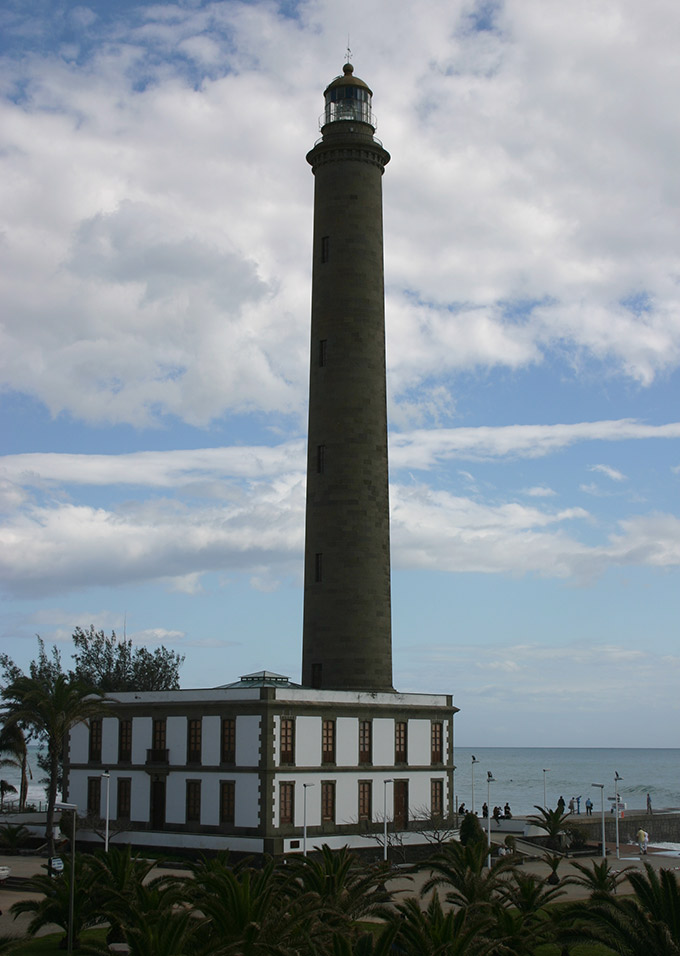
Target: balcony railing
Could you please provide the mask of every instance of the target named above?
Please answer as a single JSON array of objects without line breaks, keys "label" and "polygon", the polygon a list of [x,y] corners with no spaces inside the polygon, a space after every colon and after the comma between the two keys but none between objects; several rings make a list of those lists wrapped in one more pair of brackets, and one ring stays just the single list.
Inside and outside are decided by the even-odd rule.
[{"label": "balcony railing", "polygon": [[169,762],[169,749],[160,748],[162,749],[155,748],[147,749],[147,754],[146,765],[167,765]]}]

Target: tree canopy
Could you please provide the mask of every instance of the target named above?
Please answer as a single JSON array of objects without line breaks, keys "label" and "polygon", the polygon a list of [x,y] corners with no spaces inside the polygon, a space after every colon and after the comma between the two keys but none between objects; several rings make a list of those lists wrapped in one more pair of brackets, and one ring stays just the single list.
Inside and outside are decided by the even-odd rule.
[{"label": "tree canopy", "polygon": [[179,688],[179,671],[185,657],[162,646],[151,651],[144,647],[134,646],[130,639],[118,637],[114,630],[108,637],[103,630],[97,631],[92,624],[88,630],[77,627],[72,635],[76,651],[72,656],[75,663],[73,671],[74,676],[106,693],[113,691],[154,691],[175,690]]}]

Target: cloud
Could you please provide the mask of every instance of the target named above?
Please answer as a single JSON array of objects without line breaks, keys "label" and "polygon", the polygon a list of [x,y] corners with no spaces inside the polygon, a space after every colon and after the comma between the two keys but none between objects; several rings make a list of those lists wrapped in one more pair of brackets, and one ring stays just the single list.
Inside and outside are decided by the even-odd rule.
[{"label": "cloud", "polygon": [[550,497],[555,495],[556,493],[553,489],[543,486],[533,486],[533,487],[525,489],[523,493],[530,497]]},{"label": "cloud", "polygon": [[[296,440],[277,445],[195,449],[113,455],[25,454],[0,458],[0,478],[5,489],[5,519],[0,529],[0,575],[7,593],[25,596],[160,580],[169,590],[188,595],[200,595],[206,572],[245,572],[252,588],[274,591],[283,578],[300,573],[304,518],[304,441]],[[524,574],[589,583],[611,567],[640,566],[667,568],[680,564],[680,525],[673,515],[624,516],[595,525],[592,515],[581,507],[548,507],[553,490],[541,485],[528,489],[531,506],[473,485],[461,496],[411,479],[406,485],[395,477],[391,488],[393,563],[396,568],[430,569],[452,573]],[[678,424],[654,426],[624,420],[570,425],[448,429],[391,436],[399,466],[423,470],[451,457],[498,458],[549,455],[577,442],[673,438],[680,433]],[[117,486],[131,488],[128,500],[88,501],[86,497]],[[598,487],[580,486],[583,491],[600,495]]]},{"label": "cloud", "polygon": [[275,476],[299,471],[304,464],[305,446],[303,441],[297,440],[274,446],[242,446],[136,453],[116,455],[31,453],[0,457],[0,473],[6,482],[14,482],[29,486],[38,486],[48,482],[60,484],[102,486],[129,485],[158,488],[186,487],[192,489],[209,486],[214,479],[252,479]]},{"label": "cloud", "polygon": [[[167,415],[197,425],[244,412],[300,416],[306,390],[312,178],[303,156],[314,141],[323,85],[338,68],[336,47],[349,15],[359,23],[358,64],[375,90],[381,135],[394,157],[385,174],[386,272],[390,385],[394,420],[403,425],[444,421],[460,404],[453,378],[463,370],[521,369],[557,358],[576,373],[593,361],[607,374],[647,386],[680,364],[677,276],[680,241],[673,91],[679,78],[673,43],[678,14],[665,3],[648,17],[630,0],[596,10],[583,0],[546,9],[534,0],[509,0],[486,30],[466,7],[423,0],[415,28],[410,11],[376,0],[369,15],[354,1],[340,10],[325,0],[296,4],[294,12],[266,4],[135,5],[111,12],[78,7],[70,16],[16,10],[6,25],[6,55],[0,63],[0,114],[6,146],[0,159],[0,201],[4,217],[0,290],[5,323],[0,376],[4,388],[37,397],[51,412],[94,423],[161,424]],[[399,83],[394,83],[394,42],[399,37]]]},{"label": "cloud", "polygon": [[[73,485],[131,485],[163,488],[184,487],[213,495],[212,482],[226,478],[249,479],[298,472],[304,467],[305,441],[298,439],[276,445],[242,446],[134,453],[118,455],[31,453],[0,457],[0,491],[12,509],[25,500],[25,488],[54,483]],[[450,459],[484,460],[510,458],[537,458],[555,453],[581,442],[680,438],[680,423],[648,425],[628,419],[623,420],[550,425],[517,425],[513,426],[419,430],[390,434],[390,465],[392,469],[426,470]],[[524,492],[536,498],[555,494],[549,489],[537,486]],[[613,478],[620,473],[603,465],[590,467]],[[459,471],[466,480],[475,481],[469,472]]]},{"label": "cloud", "polygon": [[589,470],[603,474],[610,478],[612,481],[619,482],[626,480],[626,476],[619,471],[609,466],[602,464],[598,464],[589,467]]},{"label": "cloud", "polygon": [[392,468],[427,469],[439,462],[454,458],[477,460],[504,458],[536,458],[557,452],[579,442],[592,441],[620,441],[648,439],[676,439],[680,437],[680,422],[661,425],[649,425],[630,419],[547,425],[517,425],[490,427],[417,430],[402,434],[391,434],[390,461]]}]

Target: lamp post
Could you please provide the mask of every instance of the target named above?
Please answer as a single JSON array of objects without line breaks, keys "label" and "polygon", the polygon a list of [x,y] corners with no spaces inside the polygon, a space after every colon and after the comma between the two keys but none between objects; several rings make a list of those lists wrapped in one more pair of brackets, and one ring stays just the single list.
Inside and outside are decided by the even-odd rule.
[{"label": "lamp post", "polygon": [[307,857],[307,788],[314,786],[314,783],[303,783],[303,856]]},{"label": "lamp post", "polygon": [[491,782],[495,782],[495,779],[490,771],[487,771],[487,806],[489,811],[487,818],[487,830],[488,846],[487,867],[491,868],[491,821],[492,815],[490,811],[491,804],[490,797],[490,786]]},{"label": "lamp post", "polygon": [[472,754],[471,761],[471,775],[472,789],[471,812],[475,814],[475,806],[474,783],[474,766],[479,760]]},{"label": "lamp post", "polygon": [[68,956],[72,956],[73,950],[73,932],[74,910],[75,886],[75,847],[76,837],[77,815],[78,808],[77,805],[68,803],[55,803],[55,810],[72,812],[71,856],[71,868],[69,892],[69,916],[67,940],[67,950]]},{"label": "lamp post", "polygon": [[591,786],[601,789],[601,818],[602,840],[602,855],[604,861],[606,858],[605,829],[604,799],[604,784],[593,783]]},{"label": "lamp post", "polygon": [[387,818],[387,784],[394,782],[392,778],[388,778],[383,781],[384,785],[384,861],[387,862],[388,858],[388,848],[387,837],[388,833]]},{"label": "lamp post", "polygon": [[543,805],[545,809],[547,809],[546,782],[546,776],[547,772],[550,772],[550,768],[545,768],[542,770],[543,776],[543,781],[544,801]]},{"label": "lamp post", "polygon": [[110,779],[111,775],[109,770],[105,770],[102,774],[102,776],[106,781],[106,803],[105,826],[105,852],[108,853],[109,845],[110,810]]},{"label": "lamp post", "polygon": [[619,826],[619,801],[618,782],[622,779],[616,770],[614,776],[615,804],[615,821],[616,843],[616,853],[617,859],[620,859]]}]

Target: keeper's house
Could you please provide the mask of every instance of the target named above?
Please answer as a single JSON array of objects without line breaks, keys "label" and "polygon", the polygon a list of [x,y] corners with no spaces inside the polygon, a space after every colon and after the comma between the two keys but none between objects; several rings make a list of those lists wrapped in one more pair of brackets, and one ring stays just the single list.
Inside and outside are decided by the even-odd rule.
[{"label": "keeper's house", "polygon": [[[381,840],[386,810],[391,842],[423,843],[423,821],[451,819],[453,795],[453,713],[451,696],[304,689],[275,674],[261,672],[216,689],[117,694],[108,701],[111,715],[76,726],[71,733],[66,786],[67,800],[78,805],[80,818],[104,822],[108,797],[111,839],[116,842],[157,849],[282,854],[302,851],[306,817],[308,845],[371,847]],[[101,824],[97,832],[81,819],[78,839],[101,845]]]}]

